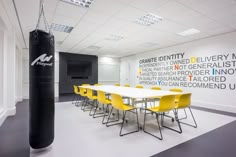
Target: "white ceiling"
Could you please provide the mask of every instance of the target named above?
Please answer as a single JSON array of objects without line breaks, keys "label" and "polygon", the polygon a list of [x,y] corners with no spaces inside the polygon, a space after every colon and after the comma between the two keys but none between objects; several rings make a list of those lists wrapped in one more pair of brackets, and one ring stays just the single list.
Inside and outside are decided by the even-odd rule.
[{"label": "white ceiling", "polygon": [[[231,32],[236,30],[236,0],[97,0],[92,4],[90,8],[83,8],[56,0],[45,0],[45,9],[47,18],[50,23],[54,23],[66,25],[74,27],[71,33],[53,32],[55,36],[55,40],[61,44],[56,45],[58,50],[67,52],[116,57],[121,57],[165,47],[190,41],[224,33]],[[15,1],[27,46],[28,47],[29,32],[33,30],[37,22],[39,7],[39,0],[15,0]],[[143,26],[133,22],[138,18],[150,12],[163,17],[163,21],[151,26]],[[191,28],[199,29],[201,33],[185,37],[180,36],[176,34]],[[113,35],[122,37],[122,40],[106,40]],[[23,40],[18,28],[17,33],[22,44]],[[10,0],[2,0],[7,3]],[[100,48],[90,48],[95,46]]]}]

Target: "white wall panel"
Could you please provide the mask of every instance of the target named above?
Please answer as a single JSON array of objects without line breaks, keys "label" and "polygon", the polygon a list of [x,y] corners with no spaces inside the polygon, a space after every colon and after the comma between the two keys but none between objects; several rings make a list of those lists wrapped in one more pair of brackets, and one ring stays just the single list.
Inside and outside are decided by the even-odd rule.
[{"label": "white wall panel", "polygon": [[3,45],[4,47],[3,43],[3,40],[4,36],[3,31],[0,30],[0,116],[3,111]]},{"label": "white wall panel", "polygon": [[[232,61],[230,68],[234,69],[236,71],[236,59],[231,56],[236,53],[236,47],[235,43],[236,39],[236,32],[232,32],[234,33],[230,33],[205,39],[187,43],[162,49],[157,50],[150,52],[140,54],[129,57],[125,57],[121,59],[121,70],[121,75],[127,75],[126,69],[122,67],[123,65],[127,64],[131,64],[131,71],[128,73],[133,73],[128,80],[135,79],[134,83],[140,83],[138,78],[139,74],[139,60],[143,59],[155,57],[166,56],[173,54],[181,53],[185,53],[183,58],[199,57],[214,56],[221,55],[225,55],[229,54],[227,61]],[[179,86],[185,91],[190,91],[193,95],[193,105],[199,106],[232,112],[236,112],[236,98],[235,100],[236,89],[229,89],[229,83],[234,87],[236,84],[236,72],[230,75],[219,75],[221,76],[225,76],[227,80],[225,83],[227,87],[226,89],[222,89],[216,88],[212,89],[208,88],[199,88],[185,87]],[[169,85],[165,86],[160,86],[165,90],[169,90],[167,89],[174,87]],[[124,79],[121,79],[121,84],[126,83]],[[144,85],[148,88],[152,85]],[[223,61],[219,61],[221,64]],[[214,61],[217,63],[218,61]],[[167,77],[170,75],[166,75]],[[205,77],[204,76],[199,77]]]},{"label": "white wall panel", "polygon": [[120,83],[120,60],[118,58],[104,57],[98,57],[98,82],[102,84],[111,84]]}]

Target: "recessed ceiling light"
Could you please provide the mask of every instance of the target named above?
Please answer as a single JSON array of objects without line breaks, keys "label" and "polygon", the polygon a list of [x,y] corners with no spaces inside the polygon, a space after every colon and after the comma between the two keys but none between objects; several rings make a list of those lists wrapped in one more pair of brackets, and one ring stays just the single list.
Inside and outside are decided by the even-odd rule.
[{"label": "recessed ceiling light", "polygon": [[163,20],[163,18],[159,16],[152,13],[149,13],[137,19],[136,20],[135,22],[142,25],[149,26],[153,24],[155,24]]},{"label": "recessed ceiling light", "polygon": [[196,29],[193,28],[186,30],[182,32],[176,34],[183,36],[187,36],[195,34],[200,33],[200,31]]},{"label": "recessed ceiling light", "polygon": [[158,45],[157,43],[147,42],[142,44],[139,46],[150,47]]},{"label": "recessed ceiling light", "polygon": [[119,36],[115,35],[109,35],[109,36],[105,38],[105,40],[114,41],[118,41],[124,38],[124,37]]},{"label": "recessed ceiling light", "polygon": [[72,4],[78,6],[86,7],[86,8],[90,7],[90,5],[95,1],[93,0],[61,0],[61,1]]},{"label": "recessed ceiling light", "polygon": [[50,26],[50,27],[52,30],[61,32],[70,33],[72,31],[73,27],[68,26],[59,24],[52,23]]}]

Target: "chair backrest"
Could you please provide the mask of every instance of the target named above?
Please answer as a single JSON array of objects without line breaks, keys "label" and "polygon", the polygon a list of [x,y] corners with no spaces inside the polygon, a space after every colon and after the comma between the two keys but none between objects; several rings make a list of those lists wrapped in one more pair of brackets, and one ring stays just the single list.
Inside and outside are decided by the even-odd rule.
[{"label": "chair backrest", "polygon": [[84,97],[87,96],[86,91],[86,89],[82,87],[79,87],[80,95]]},{"label": "chair backrest", "polygon": [[94,86],[101,86],[101,84],[97,83],[98,84],[94,84]]},{"label": "chair backrest", "polygon": [[179,88],[172,88],[168,91],[177,92],[183,92],[183,90]]},{"label": "chair backrest", "polygon": [[141,85],[136,85],[135,88],[145,88]]},{"label": "chair backrest", "polygon": [[90,84],[82,84],[82,86],[90,86]]},{"label": "chair backrest", "polygon": [[125,84],[124,87],[130,87],[130,85],[129,84]]},{"label": "chair backrest", "polygon": [[78,87],[79,86],[73,85],[73,90],[75,94],[80,94]]},{"label": "chair backrest", "polygon": [[171,110],[174,109],[175,105],[175,95],[165,95],[167,96],[163,96],[160,98],[159,105],[159,111],[162,112],[166,112]]},{"label": "chair backrest", "polygon": [[150,88],[153,90],[161,90],[161,88],[157,86],[154,86]]},{"label": "chair backrest", "polygon": [[120,84],[118,83],[116,83],[115,86],[120,86]]},{"label": "chair backrest", "polygon": [[185,108],[190,106],[191,104],[191,93],[186,93],[188,94],[183,94],[179,95],[179,99],[176,104],[176,107],[179,108]]},{"label": "chair backrest", "polygon": [[123,100],[121,96],[116,94],[111,94],[111,103],[113,107],[119,110],[124,110],[123,107],[124,105]]},{"label": "chair backrest", "polygon": [[106,99],[107,100],[105,93],[106,92],[101,91],[97,91],[97,99],[100,103],[105,104],[107,103]]},{"label": "chair backrest", "polygon": [[93,99],[93,90],[91,89],[87,89],[87,96],[89,99]]},{"label": "chair backrest", "polygon": [[[183,92],[183,90],[179,88],[171,88],[170,91],[175,92]],[[176,95],[175,97],[176,101],[178,101],[180,96],[181,95]]]}]

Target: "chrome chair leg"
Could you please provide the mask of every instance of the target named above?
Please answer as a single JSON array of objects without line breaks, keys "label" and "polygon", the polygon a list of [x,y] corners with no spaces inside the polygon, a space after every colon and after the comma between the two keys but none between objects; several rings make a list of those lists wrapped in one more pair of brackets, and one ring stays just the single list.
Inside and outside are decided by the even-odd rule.
[{"label": "chrome chair leg", "polygon": [[182,133],[182,129],[180,125],[180,120],[179,122],[177,111],[173,110],[175,117],[175,119],[178,125],[179,129],[179,130],[174,129],[166,126],[164,124],[164,113],[162,113],[163,117],[163,118],[162,121],[163,119],[162,125],[163,127],[176,132],[178,133]]},{"label": "chrome chair leg", "polygon": [[[82,109],[84,112],[89,111],[91,111],[92,107],[93,109],[94,103],[94,99],[91,104],[90,101],[87,97],[86,100],[86,101],[84,105],[83,104],[83,109]],[[87,108],[85,107],[89,107],[90,104],[91,108]]]},{"label": "chrome chair leg", "polygon": [[163,140],[162,132],[161,129],[159,121],[159,115],[156,113],[155,112],[156,116],[157,122],[159,130],[160,136],[160,137],[155,135],[150,132],[149,133],[146,129],[145,131],[146,122],[146,118],[147,112],[146,114],[147,110],[148,109],[145,109],[144,120],[144,122],[143,131],[148,134],[154,137],[160,139],[158,140]]},{"label": "chrome chair leg", "polygon": [[[95,106],[95,110],[96,109],[98,105],[97,106],[97,101],[95,100],[93,100],[92,103],[89,114],[89,116],[93,116],[92,111]],[[95,105],[94,106],[94,104],[95,104]]]},{"label": "chrome chair leg", "polygon": [[86,100],[85,96],[83,102],[81,106],[81,110],[84,110],[84,106],[85,106],[87,102],[87,98]]},{"label": "chrome chair leg", "polygon": [[76,95],[75,93],[72,100],[72,104],[76,103],[74,101],[76,97]]},{"label": "chrome chair leg", "polygon": [[106,115],[107,117],[106,113],[110,114],[109,113],[109,106],[108,104],[105,110],[104,109],[104,114],[102,122],[102,124],[106,124],[105,120],[104,122]]},{"label": "chrome chair leg", "polygon": [[[99,112],[99,113],[97,113],[97,109],[99,108],[99,102],[97,101],[96,107],[93,114],[93,118],[104,117],[104,107],[103,107],[103,112]],[[103,105],[103,106],[105,106]]]},{"label": "chrome chair leg", "polygon": [[[185,108],[184,109],[185,116],[181,118],[178,119],[180,120],[187,119],[188,116],[187,115]],[[177,109],[177,113],[178,115],[178,111]]]},{"label": "chrome chair leg", "polygon": [[79,103],[82,97],[83,96],[78,95],[77,98],[77,99],[74,104],[75,104],[76,107],[79,107]]},{"label": "chrome chair leg", "polygon": [[139,127],[138,114],[137,108],[135,108],[136,112],[132,112],[132,113],[136,114],[137,118],[137,130],[122,134],[123,124],[124,126],[126,113],[130,111],[131,112],[131,110],[125,111],[124,110],[123,120],[120,131],[120,134],[118,135],[122,136],[134,133],[139,131]]},{"label": "chrome chair leg", "polygon": [[[112,115],[113,108],[114,107],[112,107],[110,112],[106,123],[106,127],[112,126],[115,125],[122,124],[122,122],[118,123],[115,123],[108,125],[110,123],[119,121],[119,111],[118,114],[118,119],[113,121],[109,121],[110,119],[111,113]],[[118,110],[117,109],[117,111],[118,111]]]},{"label": "chrome chair leg", "polygon": [[[188,107],[191,114],[192,118],[194,122],[194,125],[190,124],[180,121],[181,124],[184,124],[192,127],[197,128],[197,124],[191,109],[192,108]],[[180,118],[179,120],[181,120]]]}]

